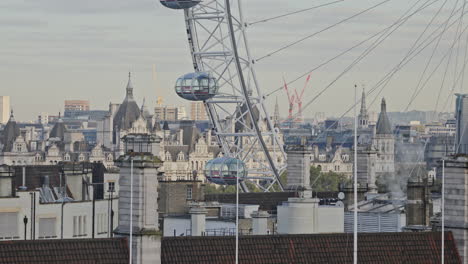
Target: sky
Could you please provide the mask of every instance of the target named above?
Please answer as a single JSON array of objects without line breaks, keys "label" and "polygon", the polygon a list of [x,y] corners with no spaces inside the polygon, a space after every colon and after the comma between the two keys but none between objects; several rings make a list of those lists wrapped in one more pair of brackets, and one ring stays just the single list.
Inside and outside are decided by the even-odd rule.
[{"label": "sky", "polygon": [[[119,103],[124,99],[128,72],[132,72],[135,97],[140,106],[144,97],[149,108],[153,108],[159,95],[167,105],[188,105],[173,92],[173,86],[176,78],[193,70],[185,30],[183,12],[166,8],[155,0],[83,0],[79,1],[61,0],[1,0],[0,5],[0,57],[1,95],[9,95],[16,118],[23,121],[34,120],[42,111],[53,115],[63,110],[64,99],[89,99],[92,108],[106,110],[110,102]],[[304,93],[304,105],[326,87],[330,87],[303,111],[306,117],[313,117],[315,112],[326,112],[328,116],[340,116],[354,102],[354,84],[359,86],[358,95],[363,87],[369,90],[403,58],[416,39],[440,8],[440,12],[426,32],[425,37],[438,27],[442,29],[452,10],[463,7],[455,0],[444,1],[414,0],[389,0],[380,6],[256,63],[256,70],[262,91],[266,94],[282,86],[282,76],[291,80],[392,24],[414,4],[434,3],[409,19],[356,66],[333,82],[367,46],[361,46],[312,73],[311,80]],[[443,35],[402,68],[374,100],[375,94],[368,96],[369,110],[378,111],[380,97],[386,97],[388,111],[401,111],[408,109],[452,111],[454,91],[463,92],[462,85],[453,85],[462,69],[466,44],[465,34],[460,37],[460,45],[453,46],[458,23],[454,17],[454,23]],[[384,0],[345,0],[324,7],[253,25],[247,28],[247,34],[254,59],[259,58],[287,44],[321,30]],[[297,0],[293,1],[267,0],[244,1],[245,21],[251,22],[335,1],[331,0]],[[278,99],[282,116],[287,116],[287,96],[280,90],[267,98],[266,103],[272,115],[274,102]],[[427,76],[431,77],[414,101],[410,102],[411,94],[418,85],[424,83]],[[301,91],[305,78],[289,86]],[[459,28],[466,28],[466,21],[462,19]],[[153,64],[156,68],[156,80],[152,74]]]}]

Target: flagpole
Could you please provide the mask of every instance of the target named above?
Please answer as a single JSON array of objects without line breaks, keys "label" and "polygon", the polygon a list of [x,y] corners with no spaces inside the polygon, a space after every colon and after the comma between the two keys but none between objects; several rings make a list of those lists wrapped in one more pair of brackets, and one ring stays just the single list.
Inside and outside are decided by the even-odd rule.
[{"label": "flagpole", "polygon": [[358,208],[357,203],[358,203],[357,198],[357,123],[358,123],[356,107],[357,109],[357,85],[355,85],[355,89],[354,94],[355,98],[354,115],[355,122],[354,123],[354,221],[353,244],[353,264],[357,264],[358,253],[357,242],[358,217],[358,213],[357,212]]}]

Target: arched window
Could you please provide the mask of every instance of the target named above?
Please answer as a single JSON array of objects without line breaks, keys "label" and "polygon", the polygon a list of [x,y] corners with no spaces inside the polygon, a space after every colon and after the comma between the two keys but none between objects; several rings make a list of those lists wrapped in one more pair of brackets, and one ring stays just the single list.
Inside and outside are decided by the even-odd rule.
[{"label": "arched window", "polygon": [[171,161],[171,154],[167,151],[165,154],[165,161]]}]

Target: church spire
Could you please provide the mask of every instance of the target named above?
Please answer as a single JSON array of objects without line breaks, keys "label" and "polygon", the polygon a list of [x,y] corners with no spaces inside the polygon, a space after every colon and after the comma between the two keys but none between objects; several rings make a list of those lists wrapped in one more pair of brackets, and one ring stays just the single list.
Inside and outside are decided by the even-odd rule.
[{"label": "church spire", "polygon": [[274,118],[273,116],[274,120],[272,121],[274,121],[274,125],[277,125],[279,123],[280,117],[279,107],[278,103],[278,99],[276,96],[276,101],[274,111]]},{"label": "church spire", "polygon": [[369,120],[368,122],[369,117],[366,106],[366,96],[364,88],[363,88],[362,92],[361,105],[360,114],[359,112],[358,120],[359,124],[359,128],[367,128]]},{"label": "church spire", "polygon": [[126,97],[129,99],[133,99],[133,86],[131,80],[131,72],[129,72],[128,77],[128,83],[126,89]]},{"label": "church spire", "polygon": [[13,113],[13,109],[11,109],[10,113],[10,117],[9,121],[14,122],[15,121]]}]

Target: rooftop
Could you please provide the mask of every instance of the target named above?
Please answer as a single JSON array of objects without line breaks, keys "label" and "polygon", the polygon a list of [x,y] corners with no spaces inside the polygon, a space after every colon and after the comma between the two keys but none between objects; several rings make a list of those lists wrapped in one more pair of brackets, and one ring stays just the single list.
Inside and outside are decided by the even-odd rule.
[{"label": "rooftop", "polygon": [[103,263],[116,264],[120,263],[124,264],[128,263],[129,254],[127,238],[107,238],[105,239],[63,239],[41,240],[24,240],[4,241],[0,242],[0,263],[18,264],[33,263],[46,263],[50,264],[59,263]]},{"label": "rooftop", "polygon": [[[259,264],[266,263],[270,264],[279,263],[353,263],[353,234],[338,234],[288,235],[244,236],[239,237],[239,262]],[[440,263],[441,253],[441,232],[400,232],[398,233],[358,233],[358,255],[359,263]],[[208,237],[163,237],[161,248],[161,263],[234,263],[235,255],[235,237]],[[445,263],[461,263],[452,232],[446,232],[445,241]]]}]

